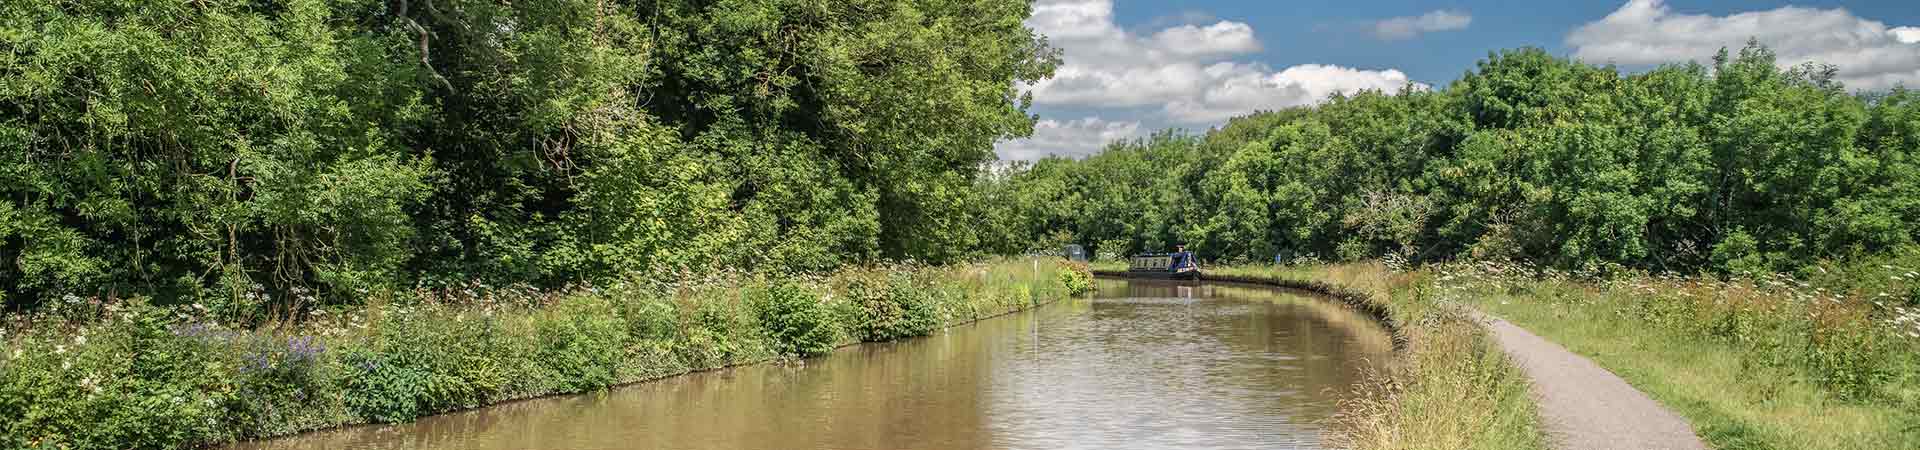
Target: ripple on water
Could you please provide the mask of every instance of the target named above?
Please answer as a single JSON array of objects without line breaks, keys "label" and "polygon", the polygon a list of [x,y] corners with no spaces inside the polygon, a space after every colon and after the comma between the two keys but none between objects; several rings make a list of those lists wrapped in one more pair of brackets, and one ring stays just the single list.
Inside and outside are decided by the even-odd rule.
[{"label": "ripple on water", "polygon": [[798,367],[755,366],[691,375],[594,394],[532,401],[423,419],[413,424],[352,428],[245,445],[240,448],[363,449],[978,449],[1089,449],[1144,448],[1273,449],[1320,448],[1320,421],[1331,415],[1337,398],[1371,363],[1388,359],[1392,344],[1371,320],[1325,301],[1259,288],[1099,280],[1100,295],[952,329],[928,338],[848,348]]}]

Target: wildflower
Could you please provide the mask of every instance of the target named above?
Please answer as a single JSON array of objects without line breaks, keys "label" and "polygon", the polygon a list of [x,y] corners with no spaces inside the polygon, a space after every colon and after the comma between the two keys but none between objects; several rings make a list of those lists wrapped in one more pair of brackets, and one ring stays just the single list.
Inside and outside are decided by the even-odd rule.
[{"label": "wildflower", "polygon": [[63,345],[55,345],[55,354],[62,354],[66,353],[66,347]]},{"label": "wildflower", "polygon": [[87,340],[86,336],[84,334],[75,336],[75,345],[77,346],[86,344]]},{"label": "wildflower", "polygon": [[289,340],[289,356],[294,360],[304,362],[310,361],[325,350],[325,346],[321,344],[312,336],[303,335]]}]

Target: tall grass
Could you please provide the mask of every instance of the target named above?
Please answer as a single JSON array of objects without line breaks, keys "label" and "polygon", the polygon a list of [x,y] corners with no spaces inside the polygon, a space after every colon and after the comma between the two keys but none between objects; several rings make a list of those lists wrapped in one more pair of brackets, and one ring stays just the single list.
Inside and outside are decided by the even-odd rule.
[{"label": "tall grass", "polygon": [[0,448],[180,448],[358,423],[407,421],[421,416],[522,398],[587,391],[706,369],[824,353],[839,345],[923,335],[942,327],[1027,308],[1086,290],[1086,267],[1050,260],[1007,259],[977,264],[934,267],[903,265],[851,268],[821,277],[766,277],[735,273],[711,274],[670,283],[636,281],[606,288],[551,292],[482,286],[375,295],[364,306],[325,310],[244,326],[197,307],[159,308],[138,300],[76,299],[32,316],[9,317],[0,330]]},{"label": "tall grass", "polygon": [[1782,274],[1738,278],[1555,271],[1510,264],[1482,262],[1439,265],[1399,272],[1377,263],[1288,266],[1231,266],[1207,268],[1210,274],[1291,282],[1314,282],[1362,292],[1383,303],[1407,344],[1399,364],[1361,384],[1332,424],[1331,442],[1344,449],[1542,448],[1544,443],[1525,377],[1465,311],[1471,307],[1495,313],[1596,361],[1688,419],[1704,440],[1719,449],[1871,449],[1920,448],[1920,304],[1914,300],[1920,276],[1893,264],[1843,268],[1815,268],[1811,283]]},{"label": "tall grass", "polygon": [[1425,272],[1397,272],[1380,263],[1351,263],[1330,265],[1209,267],[1208,274],[1291,284],[1313,284],[1376,303],[1406,345],[1397,363],[1357,384],[1354,393],[1342,402],[1339,414],[1329,423],[1328,439],[1335,447],[1360,450],[1416,449],[1542,449],[1546,447],[1526,378],[1461,305],[1441,300]]},{"label": "tall grass", "polygon": [[1698,433],[1713,446],[1724,449],[1867,449],[1920,448],[1920,317],[1920,310],[1882,295],[1866,295],[1848,286],[1822,286],[1778,274],[1727,280],[1705,277],[1633,274],[1605,277],[1503,264],[1479,263],[1432,267],[1436,287],[1502,316],[1596,361],[1690,420]]}]

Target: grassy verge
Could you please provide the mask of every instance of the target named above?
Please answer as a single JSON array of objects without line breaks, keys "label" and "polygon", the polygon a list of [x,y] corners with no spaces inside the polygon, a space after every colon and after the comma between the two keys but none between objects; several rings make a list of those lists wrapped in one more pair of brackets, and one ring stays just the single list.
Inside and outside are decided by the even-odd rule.
[{"label": "grassy verge", "polygon": [[134,300],[76,299],[36,316],[8,318],[0,334],[0,448],[180,448],[360,423],[407,421],[421,416],[523,398],[581,392],[712,368],[824,353],[839,345],[925,335],[939,328],[1028,308],[1089,289],[1086,267],[1045,260],[1008,259],[968,266],[853,268],[822,277],[782,278],[735,276],[676,284],[633,283],[613,288],[555,292],[482,288],[376,296],[363,306],[315,311],[308,316],[245,327],[210,319],[195,307],[159,308]]},{"label": "grassy verge", "polygon": [[[1404,346],[1399,364],[1356,385],[1357,394],[1342,403],[1341,414],[1329,424],[1331,445],[1357,450],[1482,449],[1544,449],[1545,444],[1526,378],[1484,331],[1460,306],[1438,301],[1426,272],[1395,272],[1371,263],[1297,267],[1247,266],[1208,267],[1208,275],[1328,291],[1374,313],[1384,315]],[[1108,263],[1094,266],[1101,270],[1124,270],[1123,265]]]},{"label": "grassy verge", "polygon": [[1729,281],[1683,277],[1632,276],[1606,281],[1581,280],[1567,274],[1490,264],[1463,264],[1429,268],[1444,297],[1465,299],[1595,361],[1690,420],[1701,437],[1719,449],[1920,449],[1920,337],[1920,311],[1872,301],[1873,295],[1840,294],[1782,277]]}]

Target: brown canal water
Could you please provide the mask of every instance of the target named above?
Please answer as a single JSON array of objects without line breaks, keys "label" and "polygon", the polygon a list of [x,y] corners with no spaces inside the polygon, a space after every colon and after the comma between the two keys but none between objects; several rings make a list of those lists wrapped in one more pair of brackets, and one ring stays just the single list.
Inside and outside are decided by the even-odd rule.
[{"label": "brown canal water", "polygon": [[799,365],[759,365],[693,374],[583,395],[533,400],[426,418],[410,424],[354,427],[239,445],[239,449],[996,449],[1106,449],[1129,448],[1285,449],[1322,447],[1320,421],[1332,415],[1337,401],[1367,369],[1382,367],[1392,356],[1391,338],[1377,323],[1330,300],[1262,287],[1099,279],[1097,294],[942,331],[930,337],[849,347]]}]

